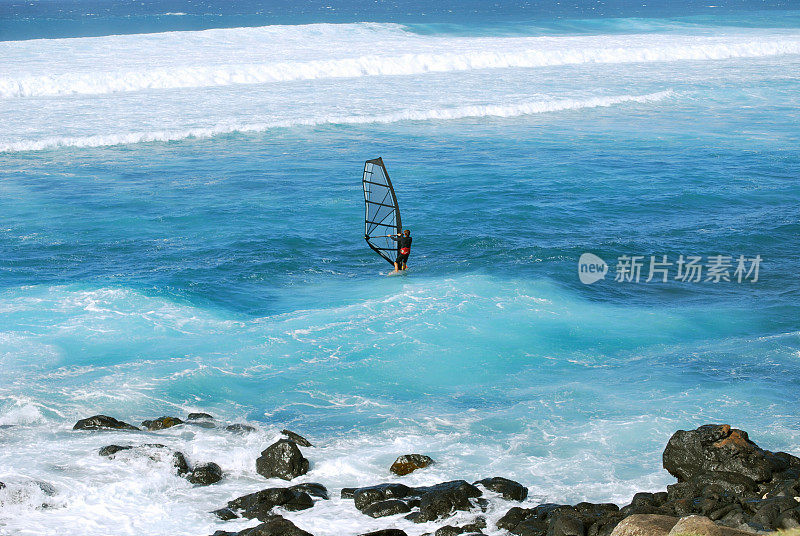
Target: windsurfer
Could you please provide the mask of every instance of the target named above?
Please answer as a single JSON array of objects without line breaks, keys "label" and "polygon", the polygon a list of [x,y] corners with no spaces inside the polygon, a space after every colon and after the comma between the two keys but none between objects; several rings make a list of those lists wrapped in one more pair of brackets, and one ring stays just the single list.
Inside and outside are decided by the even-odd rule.
[{"label": "windsurfer", "polygon": [[412,238],[410,235],[410,230],[406,229],[403,233],[392,235],[387,235],[387,237],[398,243],[398,254],[394,263],[394,267],[396,272],[407,269],[407,261],[411,250]]}]

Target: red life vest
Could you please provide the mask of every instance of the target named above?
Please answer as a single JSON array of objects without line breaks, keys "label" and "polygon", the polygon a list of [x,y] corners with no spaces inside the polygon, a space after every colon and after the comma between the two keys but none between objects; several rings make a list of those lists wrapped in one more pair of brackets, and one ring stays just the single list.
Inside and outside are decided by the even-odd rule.
[{"label": "red life vest", "polygon": [[399,250],[401,255],[408,255],[410,252],[410,248],[408,247],[404,247]]}]

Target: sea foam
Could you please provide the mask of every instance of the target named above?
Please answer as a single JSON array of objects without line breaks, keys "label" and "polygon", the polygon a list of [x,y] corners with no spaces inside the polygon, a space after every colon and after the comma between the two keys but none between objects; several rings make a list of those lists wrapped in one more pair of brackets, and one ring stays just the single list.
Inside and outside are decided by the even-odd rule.
[{"label": "sea foam", "polygon": [[621,95],[591,98],[583,100],[567,99],[552,99],[531,101],[508,105],[499,104],[459,106],[447,108],[420,110],[407,110],[380,115],[324,116],[307,119],[289,120],[264,123],[221,124],[210,127],[181,130],[168,130],[145,132],[136,132],[80,137],[62,137],[13,142],[0,145],[0,152],[12,152],[35,151],[64,147],[96,147],[138,143],[175,141],[191,138],[208,138],[225,134],[262,132],[274,129],[303,126],[310,127],[325,125],[354,125],[375,123],[380,124],[396,123],[406,121],[442,121],[473,118],[506,118],[543,113],[613,106],[624,104],[643,104],[659,102],[674,94],[669,90],[641,95]]},{"label": "sea foam", "polygon": [[529,48],[521,50],[477,50],[461,53],[432,53],[391,56],[369,55],[351,58],[325,60],[233,65],[191,66],[133,71],[92,72],[10,78],[0,78],[0,98],[36,97],[79,94],[94,95],[155,89],[195,88],[337,78],[352,78],[370,76],[394,76],[487,69],[548,67],[565,65],[635,63],[681,61],[704,61],[800,54],[800,40],[753,40],[741,42],[722,42],[708,38],[698,38],[687,44],[666,44],[658,46],[624,48],[620,47],[600,47],[562,48]]}]

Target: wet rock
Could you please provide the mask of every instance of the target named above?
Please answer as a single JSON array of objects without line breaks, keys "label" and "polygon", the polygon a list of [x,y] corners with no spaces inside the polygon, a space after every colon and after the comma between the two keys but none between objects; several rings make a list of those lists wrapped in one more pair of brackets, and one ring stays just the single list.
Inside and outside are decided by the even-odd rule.
[{"label": "wet rock", "polygon": [[114,459],[117,453],[127,451],[134,451],[139,454],[146,456],[155,462],[159,462],[163,460],[163,454],[159,452],[163,449],[171,454],[172,460],[172,464],[176,469],[177,475],[182,476],[190,472],[189,465],[184,454],[179,451],[173,451],[163,444],[144,444],[136,446],[130,445],[126,446],[114,445],[110,445],[102,447],[97,454]]},{"label": "wet rock", "polygon": [[515,481],[501,477],[494,477],[481,480],[474,483],[476,485],[480,484],[487,489],[502,494],[503,498],[509,500],[523,501],[528,496],[528,489]]},{"label": "wet rock", "polygon": [[6,484],[2,482],[0,482],[0,490],[4,489],[6,486]]},{"label": "wet rock", "polygon": [[189,482],[199,485],[209,485],[220,481],[223,476],[223,472],[219,465],[212,462],[210,462],[205,464],[195,467],[186,477]]},{"label": "wet rock", "polygon": [[312,447],[313,445],[306,439],[300,435],[294,432],[285,429],[280,432],[284,435],[289,439],[296,443],[300,446],[305,447]]},{"label": "wet rock", "polygon": [[139,430],[139,428],[105,415],[98,415],[80,420],[73,426],[73,430]]},{"label": "wet rock", "polygon": [[307,509],[313,507],[313,501],[307,493],[286,488],[269,488],[234,499],[227,503],[227,508],[216,511],[217,512],[228,510],[235,512],[242,517],[250,519],[256,518],[263,521],[272,515],[271,511],[275,506],[280,506],[290,511],[295,511]]},{"label": "wet rock", "polygon": [[256,431],[255,427],[249,425],[238,423],[234,423],[236,424],[227,425],[224,429],[229,432],[244,434]]},{"label": "wet rock", "polygon": [[390,499],[399,499],[407,497],[411,495],[414,490],[402,484],[378,484],[380,485],[358,488],[354,491],[353,497],[356,508],[362,511],[371,504]]},{"label": "wet rock", "polygon": [[534,517],[524,520],[518,524],[515,528],[509,531],[519,536],[546,536],[548,528],[548,524],[546,521]]},{"label": "wet rock", "polygon": [[583,521],[575,509],[571,508],[560,509],[549,516],[548,525],[547,536],[584,536],[586,529]]},{"label": "wet rock", "polygon": [[[566,507],[562,505],[552,504],[542,504],[532,508],[528,509],[517,507],[511,508],[497,523],[498,528],[502,528],[520,536],[546,536],[549,526],[548,518],[554,513]],[[573,507],[572,511],[577,511]]]},{"label": "wet rock", "polygon": [[278,515],[272,515],[265,519],[263,523],[254,527],[236,533],[236,536],[313,536],[313,535],[299,528],[290,521]]},{"label": "wet rock", "polygon": [[309,462],[301,453],[295,442],[287,439],[282,439],[262,451],[261,455],[256,461],[256,469],[258,473],[267,478],[277,477],[285,480],[289,480],[307,473],[309,466]]},{"label": "wet rock", "polygon": [[469,499],[479,497],[483,494],[478,488],[462,480],[443,483],[429,487],[416,489],[421,494],[419,515],[413,521],[417,523],[431,521],[447,517],[458,511],[468,511],[473,507]]},{"label": "wet rock", "polygon": [[646,514],[635,514],[626,518],[619,523],[612,532],[612,536],[667,536],[680,519],[676,517],[669,516]]},{"label": "wet rock", "polygon": [[484,517],[479,517],[471,523],[461,526],[456,526],[448,525],[438,528],[434,534],[434,536],[453,536],[475,534],[480,534],[482,529],[486,528],[486,521]]},{"label": "wet rock", "polygon": [[408,513],[412,510],[406,503],[398,499],[391,499],[387,500],[376,502],[369,505],[362,510],[362,513],[371,517],[376,518],[404,513]]},{"label": "wet rock", "polygon": [[176,467],[178,476],[182,476],[188,473],[190,469],[188,462],[185,457],[184,454],[179,451],[175,451],[173,454],[173,465]]},{"label": "wet rock", "polygon": [[101,448],[98,452],[100,456],[108,457],[112,456],[118,452],[135,448],[131,446],[107,445]]},{"label": "wet rock", "polygon": [[668,509],[662,508],[663,504],[669,500],[669,496],[665,493],[661,492],[659,493],[641,492],[635,494],[630,504],[622,508],[620,511],[624,517],[635,514],[652,514],[667,515],[673,513]]},{"label": "wet rock", "polygon": [[164,429],[172,427],[180,424],[184,424],[182,420],[176,417],[163,416],[159,418],[154,420],[146,420],[141,423],[143,427],[150,431],[155,431]]},{"label": "wet rock", "polygon": [[207,413],[201,412],[196,412],[194,413],[189,413],[187,417],[187,421],[202,420],[214,420],[213,416]]},{"label": "wet rock", "polygon": [[713,471],[735,473],[749,478],[756,482],[765,482],[771,480],[773,473],[779,473],[796,464],[800,464],[800,459],[785,453],[774,453],[761,449],[749,439],[747,432],[732,428],[728,425],[704,425],[694,430],[688,431],[678,430],[670,439],[663,454],[663,467],[681,482],[688,481],[701,474]]},{"label": "wet rock", "polygon": [[403,530],[397,529],[384,529],[383,530],[373,531],[375,532],[364,533],[357,536],[408,536]]},{"label": "wet rock", "polygon": [[215,515],[222,520],[226,521],[234,519],[239,518],[239,516],[236,512],[229,508],[226,507],[210,512]]},{"label": "wet rock", "polygon": [[516,526],[524,520],[534,515],[533,509],[526,509],[518,507],[513,507],[506,512],[497,522],[497,527],[501,529],[510,530],[514,529]]},{"label": "wet rock", "polygon": [[742,502],[743,508],[755,511],[749,521],[750,525],[758,530],[775,530],[782,528],[780,522],[783,513],[792,510],[799,505],[793,498],[783,497],[778,498],[766,499],[755,501],[746,501]]},{"label": "wet rock", "polygon": [[409,454],[405,455],[399,456],[391,466],[390,471],[395,474],[402,476],[409,474],[417,469],[426,467],[434,463],[433,459],[425,455],[417,454]]},{"label": "wet rock", "polygon": [[353,488],[349,487],[347,488],[342,488],[341,492],[340,493],[340,497],[343,499],[353,499],[355,491],[359,488]]},{"label": "wet rock", "polygon": [[328,492],[324,485],[317,483],[304,483],[291,486],[288,489],[296,491],[301,491],[306,493],[313,497],[316,497],[327,500],[329,497]]},{"label": "wet rock", "polygon": [[586,535],[589,536],[610,536],[614,529],[623,518],[622,514],[616,513],[618,514],[610,514],[594,522],[587,528]]},{"label": "wet rock", "polygon": [[[583,519],[590,521],[592,520],[596,520],[615,515],[621,510],[616,504],[610,503],[596,503],[582,502],[575,505],[575,509]],[[666,495],[664,492],[662,501],[666,499]],[[655,496],[660,494],[648,494],[645,495]]]}]

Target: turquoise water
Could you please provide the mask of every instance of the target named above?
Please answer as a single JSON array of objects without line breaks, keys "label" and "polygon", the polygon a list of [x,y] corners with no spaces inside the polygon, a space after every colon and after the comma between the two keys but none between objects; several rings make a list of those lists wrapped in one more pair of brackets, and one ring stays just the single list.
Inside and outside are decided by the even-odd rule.
[{"label": "turquoise water", "polygon": [[[415,481],[506,475],[531,486],[531,501],[628,500],[635,491],[660,488],[672,480],[660,469],[660,453],[673,430],[721,421],[746,429],[761,446],[794,452],[800,447],[796,406],[800,368],[798,223],[800,22],[797,12],[724,5],[712,14],[699,4],[682,13],[617,5],[583,18],[545,9],[525,20],[513,9],[488,15],[363,16],[354,6],[326,19],[313,9],[299,18],[236,23],[241,14],[222,13],[215,30],[163,26],[157,13],[95,15],[116,31],[87,31],[84,20],[55,15],[44,11],[5,18],[10,35],[0,45],[6,68],[0,81],[0,231],[0,364],[0,480],[19,484],[0,514],[0,531],[37,533],[130,534],[205,534],[224,527],[206,512],[264,482],[253,472],[253,460],[283,426],[298,430],[316,443],[308,479],[336,488],[388,480],[390,462],[404,451],[425,451],[441,463]],[[227,473],[225,483],[201,491],[163,471],[97,460],[96,448],[131,436],[78,436],[68,431],[77,419],[101,412],[129,421],[205,410],[225,420],[251,422],[261,430],[247,439],[209,430],[169,430],[157,437],[198,461],[215,460]],[[362,162],[379,155],[387,163],[414,246],[407,277],[383,278],[390,267],[363,243]],[[763,257],[758,282],[614,282],[615,263],[621,255],[721,255]],[[316,534],[354,533],[368,525],[346,502],[293,514],[296,524]],[[577,262],[588,251],[610,263],[610,276],[589,286],[579,282]],[[24,484],[26,477],[52,482],[58,493],[44,498]],[[397,522],[412,535],[431,529]],[[30,457],[31,442],[43,446],[47,454]]]}]

